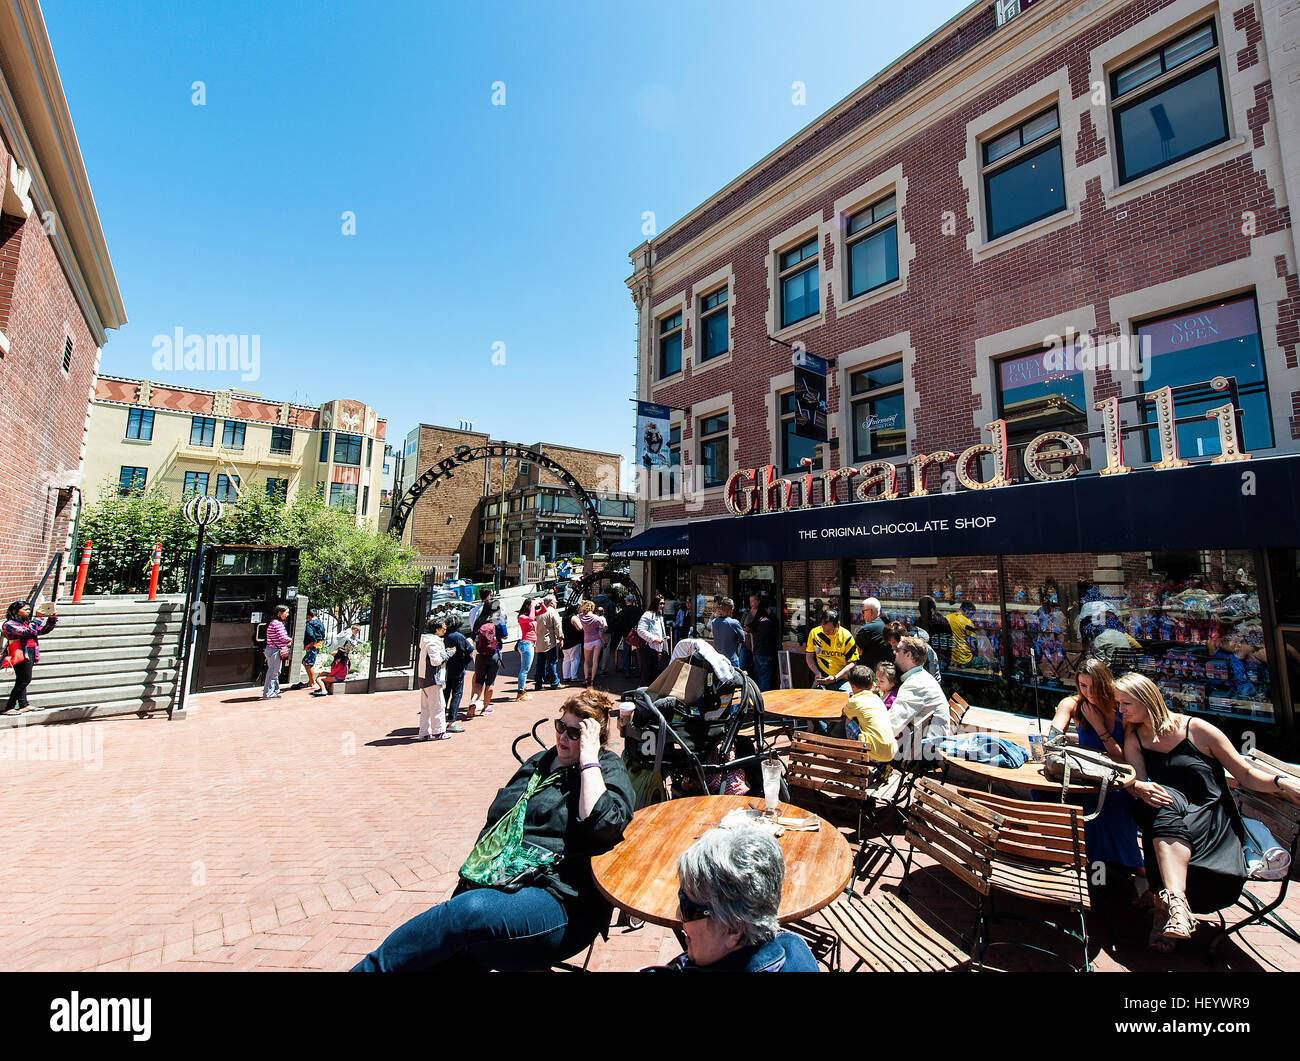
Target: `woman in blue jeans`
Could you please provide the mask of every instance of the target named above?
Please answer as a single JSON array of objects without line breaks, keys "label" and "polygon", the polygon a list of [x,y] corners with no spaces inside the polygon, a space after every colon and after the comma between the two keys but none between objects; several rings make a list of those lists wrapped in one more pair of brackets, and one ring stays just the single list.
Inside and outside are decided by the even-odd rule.
[{"label": "woman in blue jeans", "polygon": [[537,634],[536,605],[533,597],[524,598],[518,614],[518,620],[520,628],[520,636],[517,646],[520,658],[520,664],[517,679],[517,700],[522,701],[531,699],[531,695],[526,690],[526,683],[535,654]]},{"label": "woman in blue jeans", "polygon": [[510,970],[542,969],[581,951],[608,922],[609,906],[594,889],[589,859],[617,845],[632,814],[634,798],[631,783],[621,759],[605,748],[613,698],[589,689],[568,699],[556,724],[557,744],[526,761],[493,801],[480,841],[502,817],[512,810],[536,776],[539,780],[527,804],[523,841],[559,855],[557,862],[519,890],[460,885],[452,898],[403,924],[352,971],[415,971],[461,965]]}]

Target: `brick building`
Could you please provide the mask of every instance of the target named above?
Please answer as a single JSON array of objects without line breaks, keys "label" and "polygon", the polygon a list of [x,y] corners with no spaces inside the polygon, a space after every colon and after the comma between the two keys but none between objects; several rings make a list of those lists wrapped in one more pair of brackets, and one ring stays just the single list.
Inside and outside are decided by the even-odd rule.
[{"label": "brick building", "polygon": [[0,4],[0,357],[0,420],[5,424],[5,444],[0,452],[0,597],[6,602],[26,595],[41,578],[51,558],[69,546],[71,524],[79,507],[79,471],[85,450],[88,407],[107,331],[123,325],[127,318],[39,8],[33,3],[8,0]]},{"label": "brick building", "polygon": [[[1081,654],[1107,645],[1152,675],[1189,711],[1288,726],[1300,674],[1267,663],[1300,656],[1296,478],[1300,449],[1299,287],[1288,191],[1300,190],[1299,15],[1283,2],[1041,0],[1025,5],[975,3],[678,222],[632,252],[640,399],[674,409],[668,435],[672,469],[646,484],[648,507],[627,554],[649,560],[645,580],[707,621],[715,593],[763,593],[779,602],[797,671],[808,627],[833,605],[859,624],[864,597],[881,597],[886,613],[929,627],[953,682],[975,702],[1009,698],[1032,675],[1068,689]],[[824,399],[825,443],[800,437],[797,420]],[[1166,387],[1176,424],[1157,423]],[[1186,469],[1161,447],[1176,442]]]},{"label": "brick building", "polygon": [[[509,583],[521,580],[519,559],[555,559],[558,555],[581,556],[595,548],[574,499],[557,479],[537,465],[511,457],[474,461],[457,468],[421,495],[407,522],[403,537],[420,556],[461,556],[461,575],[491,580],[498,564]],[[635,497],[620,491],[622,456],[539,441],[530,447],[560,464],[596,499],[608,545],[630,535],[635,512]],[[471,427],[453,428],[422,424],[409,433],[403,447],[402,490],[410,487],[428,468],[453,455],[460,446],[476,449],[495,440]],[[503,548],[496,547],[499,529]]]},{"label": "brick building", "polygon": [[317,407],[270,400],[252,392],[226,389],[215,391],[105,375],[98,378],[91,408],[88,450],[84,466],[85,491],[92,500],[105,490],[149,489],[157,484],[173,499],[200,493],[231,501],[250,489],[292,501],[302,488],[315,489],[330,506],[351,509],[359,524],[378,528],[386,430],[386,421],[364,403],[346,399],[327,402]]}]

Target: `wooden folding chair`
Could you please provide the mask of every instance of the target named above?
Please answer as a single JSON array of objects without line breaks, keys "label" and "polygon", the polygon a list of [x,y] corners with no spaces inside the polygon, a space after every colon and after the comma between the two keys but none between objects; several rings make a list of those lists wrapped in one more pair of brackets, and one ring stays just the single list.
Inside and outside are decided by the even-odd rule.
[{"label": "wooden folding chair", "polygon": [[951,732],[956,733],[960,731],[963,718],[969,707],[968,702],[958,693],[954,693],[948,700]]},{"label": "wooden folding chair", "polygon": [[856,806],[858,817],[856,835],[859,847],[854,859],[854,878],[866,854],[868,821],[873,824],[892,853],[901,857],[892,840],[880,830],[880,821],[889,809],[897,808],[900,798],[906,797],[904,776],[889,765],[871,760],[866,744],[857,741],[834,738],[805,731],[795,731],[790,742],[785,778],[789,790],[806,790],[813,794],[819,815],[826,809],[825,796]]},{"label": "wooden folding chair", "polygon": [[[1245,890],[1231,909],[1240,908],[1247,915],[1229,927],[1223,911],[1219,911],[1220,929],[1210,942],[1207,958],[1212,961],[1217,949],[1229,936],[1251,925],[1264,924],[1300,944],[1300,933],[1274,912],[1285,900],[1290,879],[1297,871],[1297,849],[1300,844],[1300,808],[1280,798],[1250,791],[1239,787],[1235,794],[1241,815],[1261,822],[1290,857],[1290,869],[1286,877],[1280,880],[1248,880]],[[1256,750],[1242,756],[1252,765],[1264,771],[1300,779],[1300,772],[1296,767]],[[1278,886],[1276,894],[1269,903],[1253,891]]]},{"label": "wooden folding chair", "polygon": [[[845,948],[857,959],[850,972],[863,967],[878,972],[946,972],[968,967],[973,959],[967,948],[979,942],[983,921],[983,903],[988,894],[999,817],[930,779],[920,779],[908,818],[909,872],[913,853],[921,850],[975,891],[974,901],[940,881],[940,885],[972,907],[975,917],[970,934],[958,931],[914,897],[908,902],[907,872],[899,895],[882,891],[864,898],[850,889],[818,913],[830,932],[808,921],[795,924],[821,958],[829,943],[829,958],[822,958],[834,969],[842,969]],[[941,933],[931,921],[938,921],[948,934]],[[962,947],[951,941],[957,935]],[[923,918],[916,908],[930,916]]]},{"label": "wooden folding chair", "polygon": [[[1029,801],[958,788],[963,795],[1000,816],[1002,821],[995,847],[996,855],[992,870],[989,921],[999,919],[991,908],[998,892],[1064,908],[1079,919],[1079,932],[1063,924],[1039,920],[1083,944],[1083,971],[1090,971],[1086,914],[1090,908],[1087,862],[1082,809],[1071,805]],[[1061,958],[1076,969],[1061,953],[1018,941],[997,940]]]}]

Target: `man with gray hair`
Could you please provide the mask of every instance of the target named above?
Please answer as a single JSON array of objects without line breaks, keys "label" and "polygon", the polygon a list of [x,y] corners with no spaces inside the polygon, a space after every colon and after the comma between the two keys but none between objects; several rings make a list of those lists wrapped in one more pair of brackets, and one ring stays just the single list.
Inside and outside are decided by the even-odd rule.
[{"label": "man with gray hair", "polygon": [[537,646],[538,660],[535,679],[537,691],[560,688],[560,675],[559,666],[563,634],[557,601],[554,595],[547,595],[542,600],[543,608],[536,613]]},{"label": "man with gray hair", "polygon": [[874,597],[867,597],[861,605],[865,623],[857,633],[855,638],[862,664],[874,671],[877,665],[882,662],[892,662],[892,653],[884,638],[886,623],[882,620],[880,601]]},{"label": "man with gray hair", "polygon": [[678,859],[679,909],[688,950],[661,969],[675,971],[813,972],[821,970],[806,943],[797,935],[780,929],[778,913],[784,875],[784,862],[779,844],[769,832],[748,824],[737,828],[715,828],[705,833]]}]

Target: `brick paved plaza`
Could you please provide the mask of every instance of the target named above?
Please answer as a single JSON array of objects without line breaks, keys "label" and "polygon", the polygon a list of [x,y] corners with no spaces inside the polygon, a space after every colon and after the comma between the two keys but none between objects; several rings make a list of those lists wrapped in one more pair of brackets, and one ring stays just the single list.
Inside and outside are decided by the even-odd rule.
[{"label": "brick paved plaza", "polygon": [[[494,792],[512,773],[511,740],[538,719],[556,714],[565,692],[542,692],[525,704],[498,698],[494,715],[466,723],[466,732],[444,742],[416,743],[417,692],[311,698],[299,691],[267,704],[250,691],[199,697],[197,710],[185,721],[131,718],[76,726],[78,741],[65,744],[74,727],[33,727],[19,741],[45,741],[46,760],[0,758],[0,811],[9,825],[0,839],[0,968],[15,970],[347,969],[393,927],[448,896]],[[670,931],[648,925],[636,930],[615,927],[608,943],[598,943],[592,968],[630,971],[672,957],[680,950]],[[1143,923],[1131,916],[1120,925],[1120,949],[1094,956],[1098,969],[1205,969],[1203,934],[1169,960],[1142,948]],[[1300,970],[1300,950],[1268,930],[1247,932],[1249,947],[1229,944],[1213,968]],[[987,957],[991,968],[1026,968],[1027,951],[995,946]],[[896,861],[876,886],[892,886],[900,868]],[[1032,968],[1061,969],[1060,963],[1034,957]],[[1300,921],[1299,897],[1288,902],[1292,921]],[[1009,927],[1002,934],[1026,939],[1023,928]]]}]

